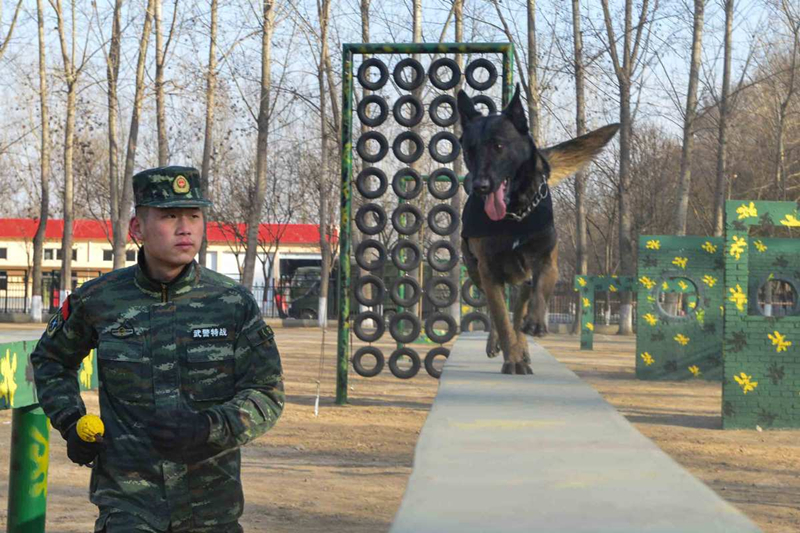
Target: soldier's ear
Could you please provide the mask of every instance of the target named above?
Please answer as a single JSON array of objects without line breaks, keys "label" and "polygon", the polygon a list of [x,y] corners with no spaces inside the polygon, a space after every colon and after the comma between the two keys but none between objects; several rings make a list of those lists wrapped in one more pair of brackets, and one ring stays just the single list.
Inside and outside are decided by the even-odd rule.
[{"label": "soldier's ear", "polygon": [[136,241],[140,243],[144,241],[143,234],[142,226],[142,222],[141,218],[145,215],[137,209],[136,214],[130,219],[128,232],[131,237]]}]

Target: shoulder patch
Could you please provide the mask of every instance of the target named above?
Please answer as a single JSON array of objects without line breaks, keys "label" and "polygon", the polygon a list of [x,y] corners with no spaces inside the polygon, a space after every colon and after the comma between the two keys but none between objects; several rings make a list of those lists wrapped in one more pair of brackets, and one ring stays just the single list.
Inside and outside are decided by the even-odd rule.
[{"label": "shoulder patch", "polygon": [[265,324],[264,327],[259,330],[258,333],[261,338],[265,340],[270,340],[274,338],[274,333],[271,327],[270,326]]},{"label": "shoulder patch", "polygon": [[47,335],[51,337],[61,329],[64,323],[63,315],[60,311],[55,313],[48,323],[46,331]]}]

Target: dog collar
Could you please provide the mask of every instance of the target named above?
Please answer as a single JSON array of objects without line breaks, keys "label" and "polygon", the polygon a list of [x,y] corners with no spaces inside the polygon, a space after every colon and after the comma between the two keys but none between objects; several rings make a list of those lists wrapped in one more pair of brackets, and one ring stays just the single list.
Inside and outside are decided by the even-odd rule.
[{"label": "dog collar", "polygon": [[521,221],[527,217],[549,194],[549,188],[546,181],[543,181],[540,185],[539,189],[534,196],[532,200],[525,209],[518,213],[508,212],[504,218],[516,221],[517,222]]}]

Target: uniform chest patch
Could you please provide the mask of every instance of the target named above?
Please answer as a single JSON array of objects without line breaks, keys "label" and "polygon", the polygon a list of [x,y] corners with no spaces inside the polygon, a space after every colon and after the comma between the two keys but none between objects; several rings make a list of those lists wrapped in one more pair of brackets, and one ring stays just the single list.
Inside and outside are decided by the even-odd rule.
[{"label": "uniform chest patch", "polygon": [[193,329],[191,333],[192,339],[219,339],[228,337],[228,328],[222,327],[213,327],[211,328],[199,328]]},{"label": "uniform chest patch", "polygon": [[129,323],[124,323],[114,327],[111,331],[110,330],[111,335],[117,338],[126,338],[131,336],[135,334],[135,330]]}]

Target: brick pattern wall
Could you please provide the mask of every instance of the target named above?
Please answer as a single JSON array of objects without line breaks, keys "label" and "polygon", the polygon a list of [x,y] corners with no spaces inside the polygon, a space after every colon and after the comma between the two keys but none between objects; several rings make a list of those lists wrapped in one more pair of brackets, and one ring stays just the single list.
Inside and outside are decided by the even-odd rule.
[{"label": "brick pattern wall", "polygon": [[758,289],[770,276],[793,283],[796,292],[800,292],[800,239],[770,239],[750,236],[751,228],[767,225],[797,228],[796,234],[800,235],[800,205],[789,202],[757,202],[727,201],[726,206],[725,287],[724,370],[722,396],[723,428],[800,428],[800,313],[796,307],[786,316],[765,317],[759,309],[757,299]]},{"label": "brick pattern wall", "polygon": [[[723,327],[722,304],[724,285],[724,241],[722,237],[667,236],[640,236],[638,255],[637,341],[636,372],[637,378],[647,380],[722,379],[722,331]],[[677,309],[676,301],[687,302]]]}]

